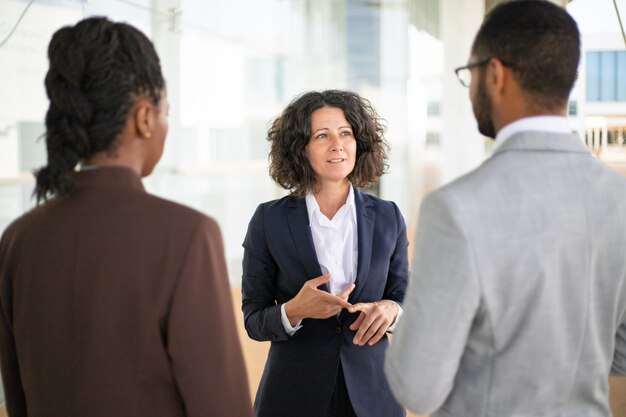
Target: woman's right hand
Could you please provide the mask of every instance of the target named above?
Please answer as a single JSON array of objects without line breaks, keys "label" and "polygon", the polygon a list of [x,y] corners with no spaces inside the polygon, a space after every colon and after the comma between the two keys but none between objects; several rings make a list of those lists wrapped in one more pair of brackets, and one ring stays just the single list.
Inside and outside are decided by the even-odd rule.
[{"label": "woman's right hand", "polygon": [[306,281],[302,288],[296,296],[285,304],[285,312],[290,323],[294,326],[303,319],[308,318],[323,319],[331,317],[338,314],[342,308],[352,308],[351,304],[347,302],[348,297],[354,288],[354,284],[350,284],[346,289],[337,295],[333,295],[323,290],[317,288],[330,280],[330,274],[328,274]]}]

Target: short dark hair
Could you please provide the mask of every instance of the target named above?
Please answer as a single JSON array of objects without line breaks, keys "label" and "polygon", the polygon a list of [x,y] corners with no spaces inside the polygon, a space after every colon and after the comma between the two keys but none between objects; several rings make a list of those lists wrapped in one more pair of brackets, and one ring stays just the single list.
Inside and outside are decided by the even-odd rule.
[{"label": "short dark hair", "polygon": [[580,53],[580,44],[579,33],[576,22],[564,9],[546,0],[515,0],[502,3],[493,8],[486,16],[475,38],[472,48],[472,54],[481,59],[492,57],[497,58],[512,69],[522,89],[534,98],[538,106],[551,110],[564,107],[567,103],[570,92],[576,80]]},{"label": "short dark hair", "polygon": [[165,85],[158,56],[150,40],[141,32],[128,24],[113,22],[103,17],[86,18],[73,26],[64,27],[55,32],[49,44],[48,53],[50,64],[45,80],[46,89],[50,102],[45,121],[46,127],[47,165],[36,172],[36,184],[35,193],[38,203],[50,196],[63,194],[74,188],[71,174],[79,162],[100,151],[113,151],[117,140],[127,120],[129,111],[139,96],[147,96],[154,104],[158,104]]},{"label": "short dark hair", "polygon": [[359,187],[365,187],[377,181],[387,168],[387,152],[389,147],[384,137],[385,128],[381,119],[369,101],[353,92],[337,90],[307,92],[295,98],[273,122],[268,132],[268,139],[271,143],[269,172],[272,179],[283,188],[291,191],[292,196],[303,197],[316,186],[314,174],[307,157],[305,149],[311,136],[311,114],[316,110],[323,107],[332,107],[341,109],[351,127],[356,140],[357,146],[355,167],[348,177],[352,184]]}]

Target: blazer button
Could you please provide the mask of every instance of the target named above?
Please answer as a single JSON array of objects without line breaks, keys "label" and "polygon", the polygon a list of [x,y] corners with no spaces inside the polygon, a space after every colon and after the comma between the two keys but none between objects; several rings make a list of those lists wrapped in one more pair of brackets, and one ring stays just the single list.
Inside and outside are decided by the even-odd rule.
[{"label": "blazer button", "polygon": [[338,334],[342,333],[342,328],[339,326],[338,325],[335,329],[335,333]]},{"label": "blazer button", "polygon": [[267,336],[269,340],[275,340],[277,338],[276,335],[269,335]]}]

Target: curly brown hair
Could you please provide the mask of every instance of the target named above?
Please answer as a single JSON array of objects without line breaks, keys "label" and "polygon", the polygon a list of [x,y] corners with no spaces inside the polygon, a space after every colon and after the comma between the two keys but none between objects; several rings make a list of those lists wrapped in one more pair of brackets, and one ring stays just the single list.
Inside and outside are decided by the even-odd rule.
[{"label": "curly brown hair", "polygon": [[272,123],[267,138],[271,143],[269,172],[272,179],[283,188],[290,191],[294,197],[303,197],[316,186],[315,176],[306,154],[306,148],[311,136],[311,116],[314,111],[322,107],[332,107],[341,109],[350,125],[357,143],[356,159],[355,166],[348,178],[355,187],[366,187],[377,181],[380,176],[385,173],[387,166],[387,152],[389,147],[384,137],[385,126],[370,102],[353,92],[338,90],[319,91],[307,92],[295,98]]}]

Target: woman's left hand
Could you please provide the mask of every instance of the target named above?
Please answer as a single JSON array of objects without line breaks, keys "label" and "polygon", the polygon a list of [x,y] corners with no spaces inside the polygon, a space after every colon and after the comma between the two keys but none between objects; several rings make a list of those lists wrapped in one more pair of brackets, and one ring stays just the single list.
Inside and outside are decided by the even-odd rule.
[{"label": "woman's left hand", "polygon": [[399,310],[399,306],[395,302],[388,300],[383,300],[378,302],[364,303],[359,303],[355,304],[347,310],[353,313],[360,311],[360,315],[350,327],[350,329],[357,332],[353,339],[353,343],[363,347],[367,342],[370,346],[378,342],[384,335],[387,330],[394,322]]}]

